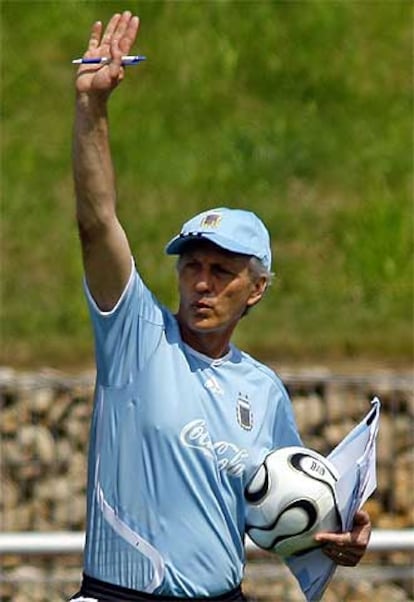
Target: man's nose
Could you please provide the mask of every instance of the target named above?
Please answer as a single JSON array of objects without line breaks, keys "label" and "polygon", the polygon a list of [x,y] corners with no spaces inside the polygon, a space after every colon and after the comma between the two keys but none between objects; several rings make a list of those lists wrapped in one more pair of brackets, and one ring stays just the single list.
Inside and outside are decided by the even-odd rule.
[{"label": "man's nose", "polygon": [[209,270],[205,268],[199,270],[199,272],[196,279],[195,288],[198,293],[203,293],[211,291],[212,286],[212,281],[211,274]]}]

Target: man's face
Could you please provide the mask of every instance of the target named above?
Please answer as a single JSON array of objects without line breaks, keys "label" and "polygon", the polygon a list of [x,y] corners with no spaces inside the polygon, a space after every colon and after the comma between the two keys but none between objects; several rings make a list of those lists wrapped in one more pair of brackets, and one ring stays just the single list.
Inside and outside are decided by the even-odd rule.
[{"label": "man's face", "polygon": [[188,247],[179,259],[178,266],[180,301],[178,316],[179,321],[184,330],[201,333],[231,333],[247,307],[251,306],[258,302],[262,296],[265,288],[265,279],[261,278],[254,282],[249,269],[249,257],[228,252],[208,241],[198,241],[194,243],[189,243]]}]

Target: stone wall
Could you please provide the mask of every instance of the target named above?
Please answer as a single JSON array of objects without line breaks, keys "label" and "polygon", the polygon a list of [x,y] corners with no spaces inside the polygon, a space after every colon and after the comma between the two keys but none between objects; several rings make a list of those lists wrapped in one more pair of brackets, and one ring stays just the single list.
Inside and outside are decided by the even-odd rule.
[{"label": "stone wall", "polygon": [[[86,453],[94,383],[94,374],[89,372],[74,376],[45,370],[37,373],[21,373],[4,367],[0,372],[0,399],[1,409],[0,432],[0,524],[3,531],[44,531],[83,530],[85,513]],[[335,374],[326,369],[294,370],[278,370],[291,395],[299,428],[305,444],[324,454],[328,453],[369,410],[371,400],[375,394],[380,398],[382,405],[377,453],[378,459],[378,489],[367,505],[375,528],[402,528],[414,526],[414,392],[412,375],[384,371],[355,376]]]}]

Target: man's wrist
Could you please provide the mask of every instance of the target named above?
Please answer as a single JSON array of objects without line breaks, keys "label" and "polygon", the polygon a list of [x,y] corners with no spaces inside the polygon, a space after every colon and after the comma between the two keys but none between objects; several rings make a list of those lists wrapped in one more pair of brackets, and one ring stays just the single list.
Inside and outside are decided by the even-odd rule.
[{"label": "man's wrist", "polygon": [[109,93],[95,92],[92,93],[88,92],[76,92],[76,107],[82,111],[95,114],[98,117],[107,115],[107,102],[109,97]]}]

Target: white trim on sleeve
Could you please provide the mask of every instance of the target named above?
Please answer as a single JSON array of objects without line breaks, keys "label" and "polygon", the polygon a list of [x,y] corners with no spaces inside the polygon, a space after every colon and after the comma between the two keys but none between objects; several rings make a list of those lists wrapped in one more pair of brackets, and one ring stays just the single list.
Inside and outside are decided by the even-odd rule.
[{"label": "white trim on sleeve", "polygon": [[107,311],[101,310],[94,299],[90,290],[85,275],[83,279],[84,286],[86,293],[88,299],[91,305],[97,313],[103,317],[108,317],[115,313],[119,307],[127,293],[127,292],[131,285],[135,272],[135,263],[133,258],[131,255],[131,270],[129,278],[127,283],[118,300],[115,305],[111,310]]}]

